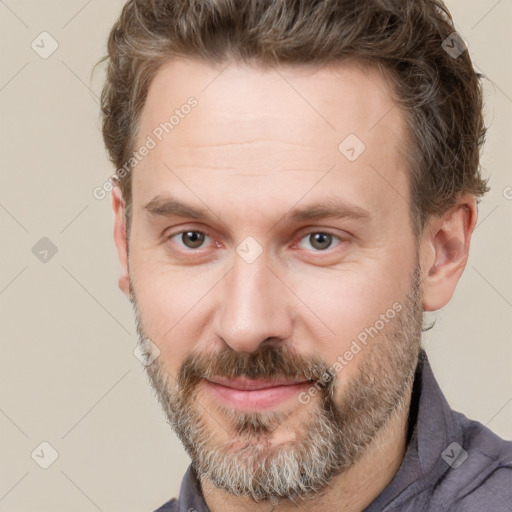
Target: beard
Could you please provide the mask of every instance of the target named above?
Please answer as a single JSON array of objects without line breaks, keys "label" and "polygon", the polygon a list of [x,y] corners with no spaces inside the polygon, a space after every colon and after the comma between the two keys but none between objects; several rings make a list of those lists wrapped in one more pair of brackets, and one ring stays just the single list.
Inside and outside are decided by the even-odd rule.
[{"label": "beard", "polygon": [[[266,501],[274,503],[282,499],[295,501],[318,495],[333,479],[353,466],[368,450],[372,442],[395,415],[406,413],[421,345],[423,310],[421,300],[421,272],[418,264],[410,277],[410,288],[399,312],[361,351],[363,357],[353,377],[344,383],[341,369],[342,391],[338,394],[339,378],[327,362],[317,357],[306,357],[293,351],[282,343],[262,344],[252,353],[240,353],[227,346],[217,353],[191,352],[184,359],[175,378],[171,377],[159,358],[145,367],[148,378],[170,424],[191,458],[193,468],[201,478],[208,479],[215,487],[232,495],[249,497],[257,502]],[[215,375],[228,378],[310,380],[317,383],[317,394],[307,404],[299,403],[289,412],[279,411],[241,412],[211,402],[201,402],[201,380]],[[132,289],[132,302],[141,352],[146,354],[151,348],[141,322],[135,296]],[[275,441],[284,435],[292,435],[284,444]],[[218,441],[219,435],[226,437],[226,441]],[[332,377],[326,384],[326,372]]]}]

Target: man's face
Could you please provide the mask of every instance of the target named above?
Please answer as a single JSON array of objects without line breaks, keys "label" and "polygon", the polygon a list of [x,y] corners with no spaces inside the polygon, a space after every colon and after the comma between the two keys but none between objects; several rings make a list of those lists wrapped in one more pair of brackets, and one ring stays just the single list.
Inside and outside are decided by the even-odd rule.
[{"label": "man's face", "polygon": [[[408,174],[399,154],[405,131],[403,116],[391,99],[385,79],[376,71],[347,63],[317,70],[297,67],[267,71],[232,63],[222,72],[197,62],[175,61],[164,66],[151,84],[141,121],[139,145],[150,136],[158,143],[134,169],[132,179],[133,202],[129,246],[130,285],[141,342],[147,337],[158,347],[161,356],[146,369],[158,397],[199,472],[227,491],[260,499],[311,494],[358,459],[388,420],[404,406],[414,370],[420,341],[422,312],[418,255],[409,219]],[[197,102],[159,142],[154,131],[193,96]],[[203,212],[201,218],[194,218],[171,204],[171,200]],[[341,211],[340,215],[320,216],[320,208]]]}]

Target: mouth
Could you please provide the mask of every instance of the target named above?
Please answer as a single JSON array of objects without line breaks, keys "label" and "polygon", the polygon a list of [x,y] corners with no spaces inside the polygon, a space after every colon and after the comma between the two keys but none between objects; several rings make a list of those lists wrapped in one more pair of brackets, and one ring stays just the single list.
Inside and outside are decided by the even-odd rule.
[{"label": "mouth", "polygon": [[213,377],[208,379],[203,379],[208,391],[214,398],[230,408],[235,408],[241,411],[250,412],[254,412],[271,408],[291,400],[293,398],[297,399],[298,394],[304,391],[312,385],[312,381],[307,380],[299,381],[293,381],[282,379],[267,380],[238,378],[234,379],[229,379],[217,377]]}]

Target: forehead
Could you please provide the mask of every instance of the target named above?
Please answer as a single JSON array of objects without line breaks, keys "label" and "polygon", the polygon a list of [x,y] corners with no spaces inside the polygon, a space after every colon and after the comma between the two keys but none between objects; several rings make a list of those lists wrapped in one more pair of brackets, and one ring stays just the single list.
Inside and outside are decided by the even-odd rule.
[{"label": "forehead", "polygon": [[[141,146],[150,137],[156,145],[135,168],[133,174],[133,206],[186,185],[207,194],[210,201],[218,196],[220,206],[228,190],[237,190],[238,201],[263,205],[266,197],[274,203],[276,198],[296,202],[308,188],[319,197],[327,191],[342,194],[349,201],[383,214],[394,208],[402,215],[407,208],[408,178],[400,151],[406,131],[404,117],[392,98],[388,81],[377,69],[351,62],[315,68],[308,66],[283,66],[266,69],[232,62],[217,68],[196,60],[176,60],[163,65],[151,83],[142,115],[138,139]],[[196,105],[192,108],[184,107],[192,96]],[[404,205],[396,205],[400,197]]]}]

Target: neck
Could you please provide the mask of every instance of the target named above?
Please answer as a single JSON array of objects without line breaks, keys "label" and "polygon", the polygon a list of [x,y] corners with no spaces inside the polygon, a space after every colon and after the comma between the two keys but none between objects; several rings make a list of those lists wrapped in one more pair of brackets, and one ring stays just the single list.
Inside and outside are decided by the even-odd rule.
[{"label": "neck", "polygon": [[295,502],[280,500],[278,504],[273,505],[267,502],[255,502],[249,498],[233,496],[221,490],[214,488],[208,480],[200,478],[203,495],[210,512],[233,512],[243,510],[249,512],[284,512],[301,510],[313,512],[332,510],[339,512],[359,512],[369,505],[389,484],[397,472],[402,462],[406,449],[408,420],[411,395],[409,391],[408,398],[400,409],[398,409],[376,436],[361,458],[343,473],[334,477],[326,488],[322,492],[299,503],[299,508]]}]

